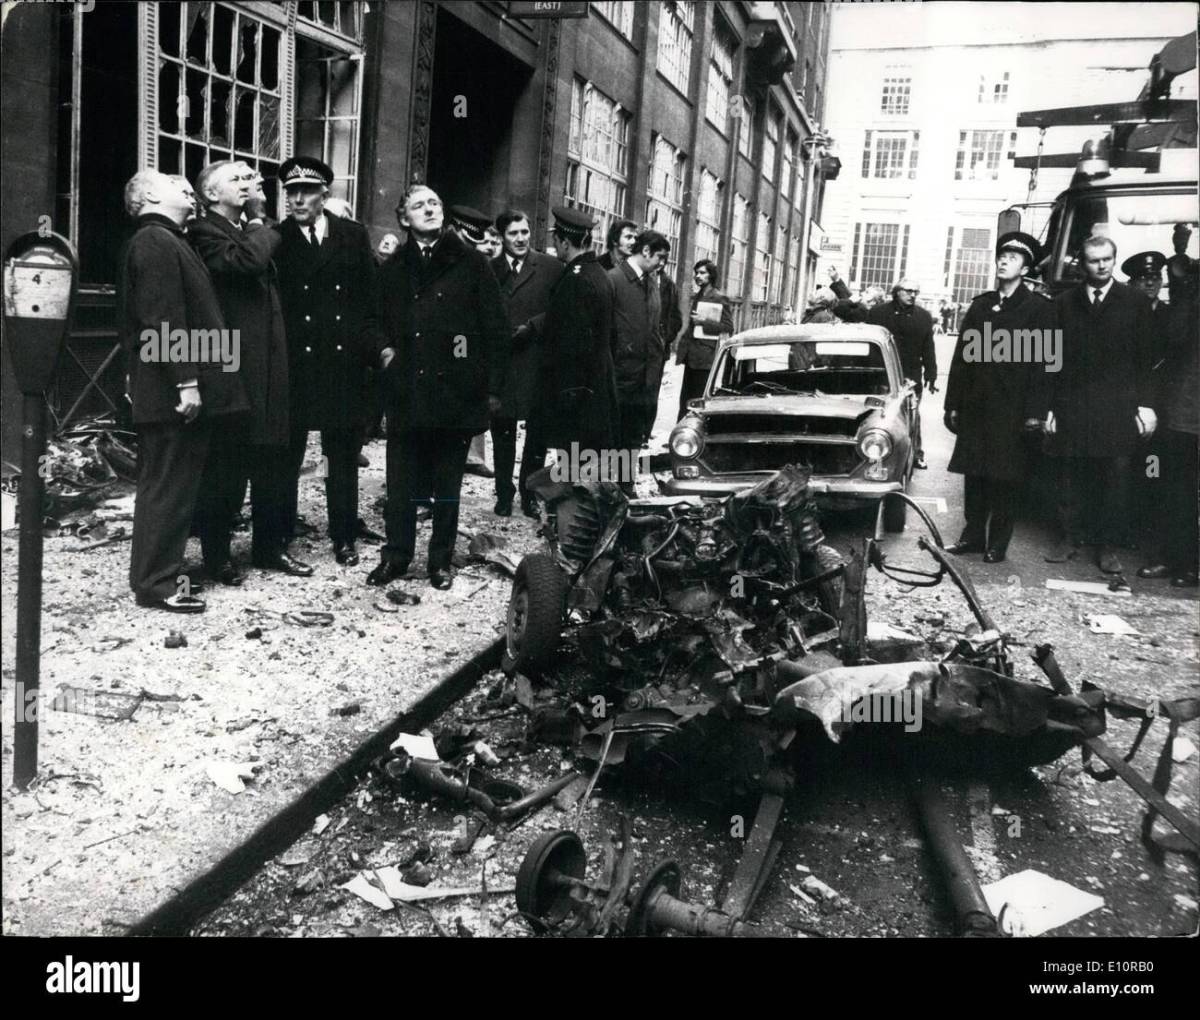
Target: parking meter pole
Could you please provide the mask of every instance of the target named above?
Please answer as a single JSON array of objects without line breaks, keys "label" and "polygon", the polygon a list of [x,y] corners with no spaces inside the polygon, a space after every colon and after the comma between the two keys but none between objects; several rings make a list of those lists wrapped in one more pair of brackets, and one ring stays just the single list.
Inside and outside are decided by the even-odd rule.
[{"label": "parking meter pole", "polygon": [[19,509],[20,525],[18,579],[16,685],[13,757],[13,784],[23,790],[37,774],[38,750],[38,692],[40,684],[40,624],[42,596],[43,535],[43,504],[45,487],[40,460],[46,445],[46,406],[42,394],[23,396],[23,436]]}]

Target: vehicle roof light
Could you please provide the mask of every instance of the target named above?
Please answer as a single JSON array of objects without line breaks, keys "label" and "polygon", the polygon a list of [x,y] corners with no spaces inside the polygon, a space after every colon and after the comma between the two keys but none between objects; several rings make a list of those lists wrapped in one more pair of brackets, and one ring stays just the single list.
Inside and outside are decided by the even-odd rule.
[{"label": "vehicle roof light", "polygon": [[1109,176],[1110,169],[1111,136],[1107,135],[1098,140],[1090,140],[1084,143],[1076,169],[1077,174],[1091,178]]}]

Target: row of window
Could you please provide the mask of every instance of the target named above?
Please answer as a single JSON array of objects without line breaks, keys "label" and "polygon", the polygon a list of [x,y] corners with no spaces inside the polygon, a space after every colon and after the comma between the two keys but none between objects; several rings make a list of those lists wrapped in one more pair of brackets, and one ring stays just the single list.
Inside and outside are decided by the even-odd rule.
[{"label": "row of window", "polygon": [[[850,282],[863,288],[877,286],[887,289],[907,271],[910,226],[906,224],[860,222],[855,224],[850,271]],[[955,227],[951,225],[947,231],[942,286],[956,303],[967,303],[991,286],[994,273],[994,258],[992,232],[989,228]]]},{"label": "row of window", "polygon": [[[597,247],[601,247],[612,223],[626,215],[628,182],[628,142],[633,115],[581,78],[573,81],[568,141],[568,161],[564,195],[567,204],[588,210],[598,222],[593,235]],[[661,134],[653,134],[645,222],[672,242],[668,272],[676,273],[685,207],[687,156]],[[709,170],[702,167],[696,213],[695,258],[718,258],[724,183]],[[782,144],[782,194],[798,206],[804,173],[797,157],[798,136],[789,129],[780,143],[781,117],[768,118],[760,163],[764,176],[771,180],[777,151]],[[787,242],[781,238],[772,250],[769,230],[759,232],[762,246],[755,259],[755,299],[778,301],[782,280],[771,277],[771,265],[783,267]],[[745,200],[735,195],[731,279],[742,279],[748,233],[741,205]],[[749,117],[743,108],[745,150],[749,156]],[[798,240],[793,260],[798,262]]]},{"label": "row of window", "polygon": [[[916,130],[894,131],[866,130],[864,138],[861,169],[861,178],[894,179],[915,179],[917,175],[920,132]],[[998,180],[1001,164],[1001,154],[1004,150],[1005,134],[1004,130],[963,130],[959,132],[954,171],[954,180]],[[1017,134],[1011,130],[1008,134],[1007,159],[1014,160]]]},{"label": "row of window", "polygon": [[[881,85],[879,111],[883,115],[908,116],[912,91],[912,79],[906,68],[891,67],[886,69]],[[981,105],[1002,105],[1007,103],[1009,91],[1010,77],[1009,72],[997,73],[982,73],[978,76],[977,91],[977,102]]]}]

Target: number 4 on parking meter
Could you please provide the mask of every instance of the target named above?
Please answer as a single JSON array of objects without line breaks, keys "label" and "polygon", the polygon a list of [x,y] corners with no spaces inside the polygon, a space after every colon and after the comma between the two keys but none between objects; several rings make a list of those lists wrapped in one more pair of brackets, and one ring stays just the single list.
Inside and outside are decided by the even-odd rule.
[{"label": "number 4 on parking meter", "polygon": [[17,238],[6,251],[3,267],[4,340],[16,380],[23,395],[22,458],[19,503],[20,528],[18,582],[16,689],[25,695],[18,699],[14,725],[13,784],[22,789],[37,775],[37,714],[22,711],[21,700],[36,699],[40,682],[40,624],[42,573],[42,506],[45,479],[39,469],[46,442],[46,410],[44,393],[53,379],[68,327],[75,297],[78,263],[72,244],[57,233],[29,232]]}]

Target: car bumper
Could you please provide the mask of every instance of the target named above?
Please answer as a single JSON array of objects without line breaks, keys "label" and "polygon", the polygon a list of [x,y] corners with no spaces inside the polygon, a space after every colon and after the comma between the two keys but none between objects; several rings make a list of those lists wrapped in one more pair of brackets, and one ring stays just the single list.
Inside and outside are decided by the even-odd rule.
[{"label": "car bumper", "polygon": [[[901,492],[905,489],[900,481],[874,481],[855,478],[817,476],[811,478],[809,484],[810,492],[820,504],[835,508],[871,505],[890,492]],[[662,490],[672,496],[694,495],[721,498],[756,485],[775,472],[748,472],[679,480],[672,475],[659,483]]]}]

